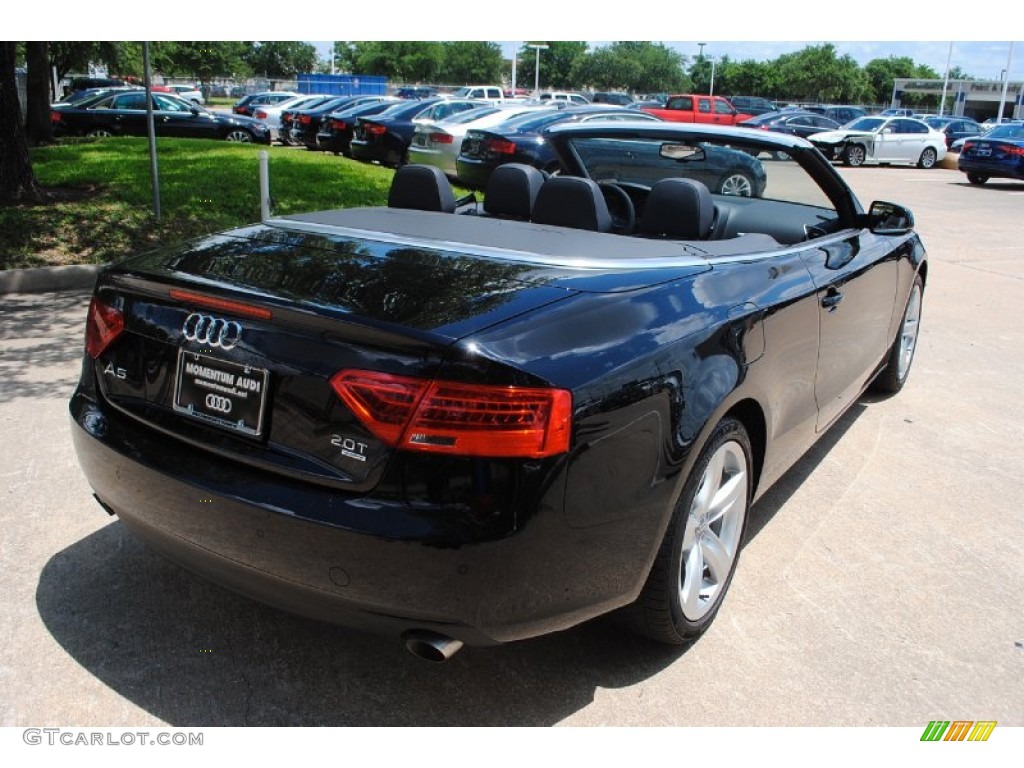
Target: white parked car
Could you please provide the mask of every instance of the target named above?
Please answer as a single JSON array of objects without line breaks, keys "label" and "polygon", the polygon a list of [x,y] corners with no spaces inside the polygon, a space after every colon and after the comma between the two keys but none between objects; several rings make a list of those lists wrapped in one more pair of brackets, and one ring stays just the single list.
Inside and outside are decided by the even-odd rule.
[{"label": "white parked car", "polygon": [[460,113],[442,121],[416,121],[417,123],[409,150],[409,162],[436,166],[453,179],[457,176],[456,159],[459,155],[463,140],[468,130],[489,128],[525,112],[547,109],[540,105],[525,105],[521,103],[507,106],[486,106]]},{"label": "white parked car", "polygon": [[857,166],[867,163],[909,163],[925,169],[935,167],[947,154],[945,134],[930,127],[922,121],[907,117],[886,117],[878,115],[859,118],[838,129],[810,135],[809,140],[831,160],[838,160],[849,166]]},{"label": "white parked car", "polygon": [[333,97],[323,94],[314,94],[297,96],[279,103],[262,105],[254,108],[252,116],[267,125],[271,133],[271,140],[286,143],[291,143],[282,137],[281,128],[281,116],[283,111],[310,108],[316,106]]},{"label": "white parked car", "polygon": [[200,90],[195,85],[179,84],[168,84],[166,86],[170,92],[178,96],[187,100],[192,101],[199,105],[205,105],[205,100]]},{"label": "white parked car", "polygon": [[575,92],[569,92],[550,91],[546,92],[541,92],[537,97],[540,102],[564,102],[574,106],[585,105],[591,103],[583,95]]},{"label": "white parked car", "polygon": [[505,100],[504,91],[500,86],[465,86],[454,91],[451,95],[453,98],[482,100],[494,103],[498,103]]}]

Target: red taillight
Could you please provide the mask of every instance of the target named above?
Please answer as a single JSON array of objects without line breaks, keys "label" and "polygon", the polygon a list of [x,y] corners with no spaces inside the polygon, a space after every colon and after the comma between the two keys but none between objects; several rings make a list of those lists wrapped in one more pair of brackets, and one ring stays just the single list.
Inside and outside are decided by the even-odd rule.
[{"label": "red taillight", "polygon": [[331,120],[331,127],[335,130],[345,130],[347,127],[347,122],[340,120]]},{"label": "red taillight", "polygon": [[429,135],[429,139],[432,143],[439,144],[453,144],[453,136],[444,132],[436,132]]},{"label": "red taillight", "polygon": [[975,142],[965,142],[961,150],[965,152],[972,149],[976,146]]},{"label": "red taillight", "polygon": [[1011,156],[1017,156],[1024,157],[1024,147],[1010,144],[1001,144],[997,147],[1005,154]]},{"label": "red taillight", "polygon": [[309,115],[300,115],[297,119],[298,123],[306,125],[312,123],[312,117]]},{"label": "red taillight", "polygon": [[56,111],[51,111],[51,123],[59,123],[61,120],[61,114]]},{"label": "red taillight", "polygon": [[86,326],[86,351],[94,359],[98,358],[124,330],[124,319],[121,311],[104,303],[94,295],[89,308]]},{"label": "red taillight", "polygon": [[516,146],[514,142],[498,139],[485,139],[482,144],[482,148],[487,151],[499,154],[514,154],[516,150]]},{"label": "red taillight", "polygon": [[373,123],[367,123],[364,125],[364,129],[367,134],[374,135],[382,135],[387,131],[384,125]]},{"label": "red taillight", "polygon": [[387,445],[406,450],[464,456],[500,458],[541,458],[567,452],[569,445],[572,405],[571,392],[555,389],[470,384],[442,381],[432,381],[372,372],[347,370],[337,374],[330,380],[334,390],[361,422]]},{"label": "red taillight", "polygon": [[254,117],[258,119],[267,119],[267,113],[262,110],[255,110]]}]

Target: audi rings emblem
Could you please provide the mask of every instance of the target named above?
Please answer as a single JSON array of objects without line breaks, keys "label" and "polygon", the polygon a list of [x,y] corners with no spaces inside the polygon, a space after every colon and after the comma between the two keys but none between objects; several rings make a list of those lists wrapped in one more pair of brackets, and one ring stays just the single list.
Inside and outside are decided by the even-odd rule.
[{"label": "audi rings emblem", "polygon": [[240,323],[197,313],[190,313],[183,324],[183,335],[186,340],[221,348],[226,350],[235,347],[239,341],[242,331]]},{"label": "audi rings emblem", "polygon": [[211,393],[206,395],[205,402],[206,406],[212,410],[217,411],[226,415],[230,413],[232,409],[232,402],[229,398]]}]

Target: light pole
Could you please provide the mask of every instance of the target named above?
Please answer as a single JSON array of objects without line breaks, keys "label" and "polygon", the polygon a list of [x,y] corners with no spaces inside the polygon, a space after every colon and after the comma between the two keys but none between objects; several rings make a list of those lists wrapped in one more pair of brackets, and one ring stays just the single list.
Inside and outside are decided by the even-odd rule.
[{"label": "light pole", "polygon": [[711,71],[709,92],[709,96],[713,96],[714,88],[715,66],[716,62],[714,56],[709,56],[711,63]]},{"label": "light pole", "polygon": [[535,67],[535,84],[534,95],[536,96],[539,92],[539,55],[541,50],[545,50],[550,47],[546,44],[527,44],[526,47],[534,48],[536,52]]}]

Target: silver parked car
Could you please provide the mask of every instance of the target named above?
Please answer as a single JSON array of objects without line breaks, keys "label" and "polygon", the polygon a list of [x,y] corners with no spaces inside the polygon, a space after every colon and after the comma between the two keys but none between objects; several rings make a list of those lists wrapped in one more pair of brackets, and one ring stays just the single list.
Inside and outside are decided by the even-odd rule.
[{"label": "silver parked car", "polygon": [[456,159],[459,154],[467,130],[489,128],[515,116],[530,111],[546,109],[546,106],[517,104],[503,107],[486,106],[460,113],[439,121],[418,121],[409,150],[409,162],[435,166],[452,178],[456,178]]}]

